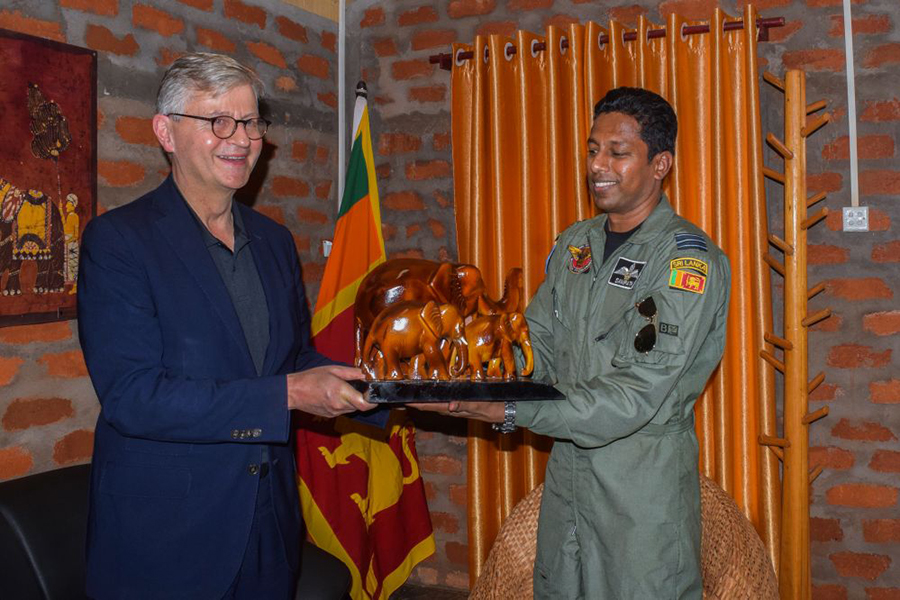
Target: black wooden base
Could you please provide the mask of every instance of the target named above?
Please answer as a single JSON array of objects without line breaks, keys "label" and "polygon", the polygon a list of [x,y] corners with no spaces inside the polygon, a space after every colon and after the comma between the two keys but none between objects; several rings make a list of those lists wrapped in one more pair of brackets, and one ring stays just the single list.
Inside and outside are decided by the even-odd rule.
[{"label": "black wooden base", "polygon": [[562,394],[550,385],[524,380],[505,381],[501,380],[475,381],[385,380],[365,381],[361,379],[348,382],[358,390],[367,395],[367,400],[375,404],[396,403],[438,403],[456,400],[502,402],[510,400],[520,401],[557,400],[564,398]]}]

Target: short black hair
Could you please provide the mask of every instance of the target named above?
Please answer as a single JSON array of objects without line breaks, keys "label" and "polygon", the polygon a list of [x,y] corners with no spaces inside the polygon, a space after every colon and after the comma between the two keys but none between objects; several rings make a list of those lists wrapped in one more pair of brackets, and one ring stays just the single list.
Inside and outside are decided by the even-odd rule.
[{"label": "short black hair", "polygon": [[642,88],[626,87],[618,87],[607,92],[605,96],[595,105],[593,114],[594,120],[603,113],[622,113],[634,118],[640,126],[640,138],[648,145],[648,161],[661,152],[668,151],[674,155],[677,132],[677,117],[671,105],[661,96],[651,91]]}]

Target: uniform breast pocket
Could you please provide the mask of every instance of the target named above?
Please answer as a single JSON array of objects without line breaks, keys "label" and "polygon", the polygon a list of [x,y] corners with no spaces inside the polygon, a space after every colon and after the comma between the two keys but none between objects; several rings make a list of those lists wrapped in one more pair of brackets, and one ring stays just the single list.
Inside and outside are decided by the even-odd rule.
[{"label": "uniform breast pocket", "polygon": [[621,334],[612,364],[617,367],[635,363],[659,364],[663,365],[681,363],[685,351],[680,323],[673,322],[671,307],[651,294],[628,310],[623,319]]},{"label": "uniform breast pocket", "polygon": [[562,304],[555,287],[552,291],[553,332],[555,368],[558,379],[564,381],[568,380],[568,374],[574,361],[571,355],[572,337],[572,331],[568,322],[568,316],[565,309]]}]

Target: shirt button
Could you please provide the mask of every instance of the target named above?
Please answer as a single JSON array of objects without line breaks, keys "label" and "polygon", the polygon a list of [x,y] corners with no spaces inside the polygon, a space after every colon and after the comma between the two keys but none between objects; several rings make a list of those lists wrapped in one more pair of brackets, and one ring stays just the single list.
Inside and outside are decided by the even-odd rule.
[{"label": "shirt button", "polygon": [[250,464],[248,467],[248,474],[256,476],[259,472],[259,465],[257,464]]}]

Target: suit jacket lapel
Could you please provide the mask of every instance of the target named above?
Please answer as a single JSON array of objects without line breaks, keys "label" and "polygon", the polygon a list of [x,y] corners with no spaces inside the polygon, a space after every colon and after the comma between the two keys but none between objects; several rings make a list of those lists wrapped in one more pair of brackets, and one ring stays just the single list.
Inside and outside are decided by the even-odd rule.
[{"label": "suit jacket lapel", "polygon": [[155,199],[156,204],[163,216],[155,223],[171,246],[175,254],[181,261],[196,280],[213,312],[218,315],[234,341],[243,351],[249,371],[255,374],[252,358],[241,326],[229,294],[197,228],[198,226],[170,175],[168,179],[161,185]]}]

